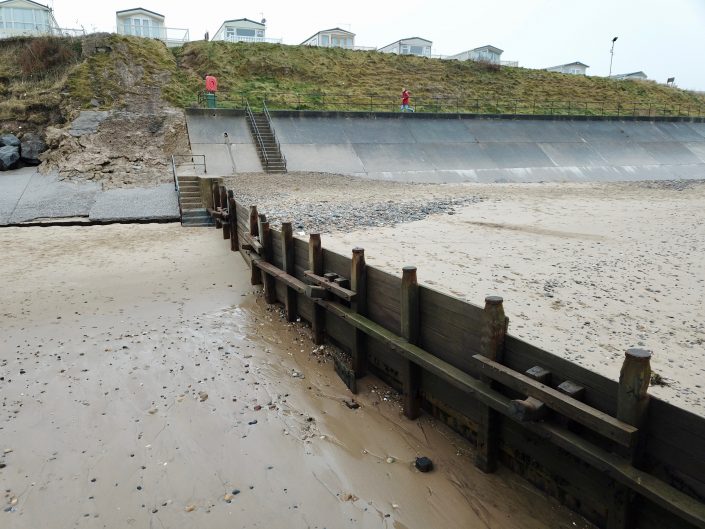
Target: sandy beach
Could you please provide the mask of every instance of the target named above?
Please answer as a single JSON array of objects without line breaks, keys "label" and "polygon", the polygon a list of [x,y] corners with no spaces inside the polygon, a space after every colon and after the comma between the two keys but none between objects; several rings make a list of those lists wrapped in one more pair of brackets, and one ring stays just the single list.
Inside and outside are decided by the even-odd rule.
[{"label": "sandy beach", "polygon": [[[311,345],[305,325],[283,323],[279,310],[266,307],[249,281],[249,273],[241,257],[230,252],[219,232],[168,225],[116,225],[87,227],[11,228],[0,230],[2,297],[0,348],[0,456],[3,496],[0,526],[7,529],[90,527],[430,528],[585,528],[591,526],[506,470],[487,477],[474,468],[469,444],[427,415],[412,423],[403,417],[397,397],[372,377],[365,377],[355,410],[350,394],[336,376],[326,352]],[[436,470],[425,475],[412,468],[417,456],[429,456]]]}]

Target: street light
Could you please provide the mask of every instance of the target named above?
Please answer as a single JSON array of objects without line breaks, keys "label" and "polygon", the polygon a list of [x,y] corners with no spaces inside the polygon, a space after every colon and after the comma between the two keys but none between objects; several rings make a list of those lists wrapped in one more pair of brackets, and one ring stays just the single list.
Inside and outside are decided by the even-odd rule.
[{"label": "street light", "polygon": [[614,37],[612,40],[612,44],[610,53],[611,55],[610,62],[609,73],[608,77],[611,77],[612,66],[614,50],[614,46],[616,41],[617,41],[618,37]]}]

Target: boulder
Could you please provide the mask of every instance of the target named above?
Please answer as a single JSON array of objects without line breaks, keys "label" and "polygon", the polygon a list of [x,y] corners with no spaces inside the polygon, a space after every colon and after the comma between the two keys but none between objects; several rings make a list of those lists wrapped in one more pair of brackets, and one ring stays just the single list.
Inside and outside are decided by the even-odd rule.
[{"label": "boulder", "polygon": [[43,139],[39,135],[32,133],[26,133],[22,139],[20,151],[22,161],[28,165],[39,165],[41,162],[39,155],[47,150],[47,145]]},{"label": "boulder", "polygon": [[4,134],[0,136],[0,147],[5,146],[20,147],[20,140],[13,134]]},{"label": "boulder", "polygon": [[20,158],[19,148],[15,146],[2,146],[0,149],[0,170],[3,171],[11,169],[16,165]]}]

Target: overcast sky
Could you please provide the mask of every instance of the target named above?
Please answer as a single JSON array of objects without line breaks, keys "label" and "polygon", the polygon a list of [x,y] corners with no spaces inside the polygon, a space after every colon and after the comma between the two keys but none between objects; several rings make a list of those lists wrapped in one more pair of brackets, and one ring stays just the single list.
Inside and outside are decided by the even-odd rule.
[{"label": "overcast sky", "polygon": [[189,28],[192,41],[201,39],[207,30],[213,35],[225,19],[247,18],[259,21],[263,16],[267,21],[266,37],[282,38],[284,44],[298,44],[321,29],[340,27],[356,34],[355,45],[380,47],[405,37],[418,36],[433,41],[432,54],[453,54],[489,43],[504,50],[502,60],[517,60],[522,67],[540,68],[577,61],[589,64],[588,75],[607,76],[609,68],[611,40],[617,35],[614,51],[613,73],[644,71],[650,78],[664,83],[667,77],[675,76],[677,85],[683,88],[705,91],[705,0],[487,0],[480,2],[469,0],[395,0],[319,1],[271,0],[251,1],[213,0],[189,2],[176,2],[172,0],[38,0],[47,2],[54,8],[56,20],[63,27],[83,27],[88,31],[115,31],[115,10],[142,7],[164,15],[166,27]]}]

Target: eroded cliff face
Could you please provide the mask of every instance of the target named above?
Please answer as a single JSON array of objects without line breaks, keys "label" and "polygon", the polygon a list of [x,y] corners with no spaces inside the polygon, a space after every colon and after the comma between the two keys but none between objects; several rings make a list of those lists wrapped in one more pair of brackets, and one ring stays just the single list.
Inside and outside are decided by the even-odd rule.
[{"label": "eroded cliff face", "polygon": [[[6,98],[0,105],[0,132],[9,132],[21,137],[28,132],[41,135],[49,149],[40,156],[42,172],[56,172],[64,179],[97,181],[107,188],[157,185],[172,180],[170,158],[172,154],[188,152],[188,141],[184,113],[164,100],[163,91],[171,83],[176,70],[176,64],[172,54],[158,41],[120,37],[107,34],[97,34],[78,39],[56,39],[47,43],[32,39],[17,39],[0,45],[0,54],[16,57],[14,66],[6,64],[0,73],[0,87]],[[52,66],[51,72],[32,71],[43,66],[22,62],[21,55],[40,45],[61,54],[62,59]]]}]

